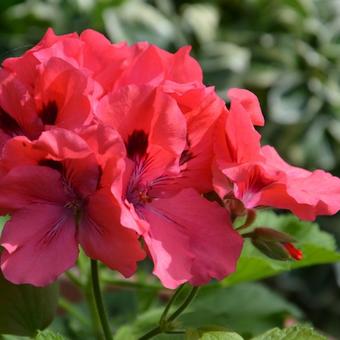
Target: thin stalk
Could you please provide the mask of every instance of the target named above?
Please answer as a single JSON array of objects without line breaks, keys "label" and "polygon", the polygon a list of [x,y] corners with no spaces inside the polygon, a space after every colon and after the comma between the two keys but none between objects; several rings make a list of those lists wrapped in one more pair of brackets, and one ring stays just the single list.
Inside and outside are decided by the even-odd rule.
[{"label": "thin stalk", "polygon": [[97,310],[101,324],[104,335],[105,340],[112,340],[112,336],[108,320],[107,314],[106,314],[104,306],[101,292],[100,288],[98,270],[98,264],[96,260],[91,260],[91,271],[92,287],[95,301]]},{"label": "thin stalk", "polygon": [[159,321],[159,325],[152,329],[146,334],[139,338],[139,340],[146,340],[150,339],[159,334],[166,333],[181,334],[185,331],[179,330],[171,329],[171,322],[175,320],[189,305],[195,297],[198,291],[198,287],[192,287],[192,288],[189,294],[180,306],[168,317],[167,316],[172,305],[179,295],[185,285],[183,285],[178,288],[169,301],[165,308]]},{"label": "thin stalk", "polygon": [[158,326],[154,328],[138,339],[139,340],[145,340],[150,339],[155,336],[160,334],[164,332],[163,331],[160,326]]},{"label": "thin stalk", "polygon": [[170,315],[167,321],[170,322],[175,320],[189,305],[193,300],[197,294],[199,287],[192,287],[192,288],[189,294],[185,300],[184,301],[173,314]]},{"label": "thin stalk", "polygon": [[165,324],[167,320],[167,316],[170,309],[173,304],[182,291],[184,287],[184,284],[177,289],[168,302],[160,318],[159,325],[160,323],[160,327],[161,326]]},{"label": "thin stalk", "polygon": [[96,339],[99,340],[103,340],[103,339],[99,317],[97,310],[96,304],[92,287],[92,283],[91,276],[90,276],[84,288],[84,292],[88,306],[91,318],[93,332]]}]

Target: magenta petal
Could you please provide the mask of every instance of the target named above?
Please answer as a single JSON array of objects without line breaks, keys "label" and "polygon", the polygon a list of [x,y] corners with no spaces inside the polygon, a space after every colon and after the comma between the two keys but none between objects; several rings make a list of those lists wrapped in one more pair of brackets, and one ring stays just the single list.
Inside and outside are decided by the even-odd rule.
[{"label": "magenta petal", "polygon": [[234,271],[242,248],[242,239],[238,233],[234,231],[226,211],[215,203],[210,202],[203,198],[195,191],[191,189],[186,189],[171,198],[155,200],[143,210],[144,217],[150,223],[150,232],[144,237],[154,261],[154,272],[166,287],[173,288],[187,281],[195,285],[202,285],[208,282],[213,278],[222,279]]},{"label": "magenta petal", "polygon": [[145,258],[145,254],[141,247],[136,233],[120,225],[120,208],[113,200],[110,196],[102,193],[98,193],[91,197],[88,206],[87,213],[84,217],[80,225],[79,232],[79,241],[88,256],[94,259],[100,260],[112,269],[117,270],[127,277],[131,276],[136,270],[137,262]]},{"label": "magenta petal", "polygon": [[78,255],[78,248],[76,240],[76,230],[73,217],[63,206],[52,205],[48,204],[34,204],[13,213],[11,220],[7,222],[1,237],[1,246],[5,248],[1,256],[1,268],[4,275],[8,280],[16,284],[23,284],[27,283],[37,286],[44,286],[56,280],[59,275],[74,265]]},{"label": "magenta petal", "polygon": [[56,170],[40,166],[29,165],[25,166],[18,166],[11,170],[0,182],[0,210],[7,214],[13,209],[18,209],[34,203],[39,203],[43,204],[47,202],[53,204],[61,205],[65,202],[67,197],[63,188],[61,176]]}]

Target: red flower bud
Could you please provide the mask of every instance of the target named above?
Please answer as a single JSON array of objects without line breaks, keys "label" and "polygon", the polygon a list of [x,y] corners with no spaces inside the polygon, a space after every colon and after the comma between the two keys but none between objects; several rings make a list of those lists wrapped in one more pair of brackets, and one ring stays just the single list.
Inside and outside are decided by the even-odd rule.
[{"label": "red flower bud", "polygon": [[287,243],[283,243],[283,245],[285,248],[289,253],[292,258],[299,261],[303,259],[303,252],[299,249],[296,248],[292,243],[288,242]]},{"label": "red flower bud", "polygon": [[249,237],[253,245],[264,254],[269,257],[278,260],[282,261],[292,259],[299,260],[303,260],[303,254],[301,250],[296,248],[293,244],[294,238],[288,234],[269,228],[259,227],[261,228],[256,228],[250,233],[243,234],[244,237]]}]

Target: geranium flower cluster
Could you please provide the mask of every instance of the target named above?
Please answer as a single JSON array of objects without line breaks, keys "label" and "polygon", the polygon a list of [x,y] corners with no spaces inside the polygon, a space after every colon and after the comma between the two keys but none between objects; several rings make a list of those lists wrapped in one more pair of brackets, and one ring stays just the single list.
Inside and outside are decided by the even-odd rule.
[{"label": "geranium flower cluster", "polygon": [[[1,269],[7,279],[16,284],[27,283],[42,287],[76,264],[80,246],[89,257],[98,260],[127,277],[135,273],[138,262],[149,256],[154,263],[154,273],[166,287],[173,288],[185,282],[200,286],[213,278],[221,279],[234,271],[242,248],[243,238],[233,229],[232,219],[256,207],[265,206],[288,209],[301,218],[310,220],[319,214],[333,214],[340,209],[340,180],[321,170],[311,172],[291,166],[284,162],[272,147],[260,145],[260,136],[253,126],[265,124],[256,96],[247,90],[233,89],[228,92],[231,103],[229,110],[213,88],[203,85],[201,66],[189,55],[190,47],[184,47],[172,54],[144,41],[128,47],[126,43],[112,44],[102,35],[92,30],[59,36],[49,29],[40,42],[21,57],[5,59],[0,72],[0,215],[11,215],[1,234]],[[203,195],[212,192],[219,194],[219,203],[210,201]]]}]

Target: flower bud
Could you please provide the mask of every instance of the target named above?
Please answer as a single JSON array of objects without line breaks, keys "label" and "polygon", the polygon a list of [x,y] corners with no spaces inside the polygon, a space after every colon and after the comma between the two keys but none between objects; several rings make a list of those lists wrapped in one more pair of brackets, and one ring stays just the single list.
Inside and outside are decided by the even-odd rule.
[{"label": "flower bud", "polygon": [[246,237],[250,238],[253,245],[264,254],[270,258],[283,261],[292,259],[299,260],[303,259],[303,253],[293,245],[294,239],[293,237],[286,233],[275,230],[270,228],[261,227],[259,228],[255,228],[252,232],[242,235]]}]

